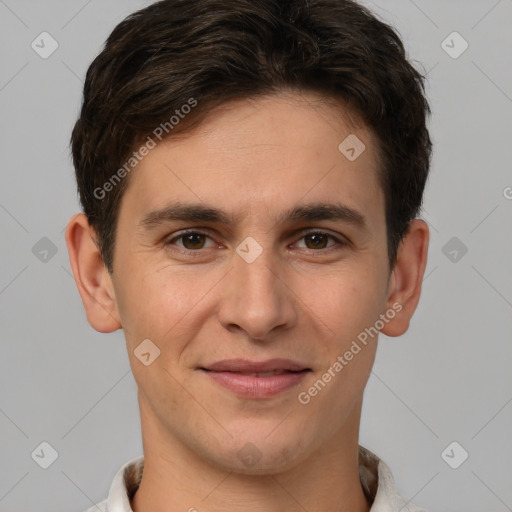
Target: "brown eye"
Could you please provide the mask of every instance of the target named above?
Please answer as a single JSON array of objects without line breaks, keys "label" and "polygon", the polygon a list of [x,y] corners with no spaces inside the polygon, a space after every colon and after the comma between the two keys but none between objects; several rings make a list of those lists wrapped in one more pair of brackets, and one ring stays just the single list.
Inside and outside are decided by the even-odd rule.
[{"label": "brown eye", "polygon": [[197,251],[201,249],[205,248],[206,240],[211,238],[208,236],[200,232],[191,231],[183,233],[173,238],[165,243],[166,246],[176,245],[180,248],[190,251]]},{"label": "brown eye", "polygon": [[[304,240],[304,246],[300,247],[311,250],[318,250],[327,249],[336,245],[342,246],[347,244],[341,239],[341,240],[328,233],[324,232],[311,232],[304,234],[301,238],[301,240]],[[335,241],[329,244],[329,240]]]},{"label": "brown eye", "polygon": [[204,235],[196,233],[192,234],[188,234],[181,237],[184,247],[189,250],[200,249],[204,246]]},{"label": "brown eye", "polygon": [[305,236],[304,238],[307,242],[308,239],[311,243],[309,245],[306,241],[306,245],[308,249],[324,249],[327,245],[328,238],[332,238],[327,235],[322,233],[314,233]]}]

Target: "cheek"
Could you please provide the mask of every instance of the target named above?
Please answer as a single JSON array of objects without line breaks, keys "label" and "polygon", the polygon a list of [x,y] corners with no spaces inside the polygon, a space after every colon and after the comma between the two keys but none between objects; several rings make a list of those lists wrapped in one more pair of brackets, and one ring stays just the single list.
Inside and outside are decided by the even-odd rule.
[{"label": "cheek", "polygon": [[333,273],[314,283],[308,283],[309,300],[314,304],[314,308],[324,323],[340,341],[343,345],[349,338],[355,337],[364,328],[374,324],[381,311],[385,296],[385,284],[378,272],[369,266],[361,267],[360,269],[352,268]]},{"label": "cheek", "polygon": [[317,351],[322,353],[322,367],[312,388],[305,390],[311,396],[311,405],[319,414],[328,415],[339,423],[343,418],[337,417],[341,414],[346,414],[360,397],[367,383],[375,357],[377,345],[377,332],[372,329],[381,314],[383,289],[376,276],[369,271],[365,274],[347,273],[327,281],[332,284],[321,295],[316,307],[322,321],[329,329],[320,349],[318,344]]},{"label": "cheek", "polygon": [[326,364],[329,375],[324,375],[328,389],[324,396],[325,401],[332,400],[333,404],[338,403],[341,411],[346,409],[363,391],[370,374],[376,355],[378,331],[374,328],[380,317],[386,294],[386,285],[381,269],[376,265],[365,265],[360,272],[352,271],[340,276],[335,289],[331,289],[331,295],[325,305],[330,317],[330,324],[336,335],[336,342],[329,347],[329,358]]},{"label": "cheek", "polygon": [[[212,273],[209,275],[199,276],[177,266],[161,265],[150,271],[132,270],[116,289],[116,296],[119,291],[119,311],[129,349],[133,356],[133,351],[143,340],[148,339],[155,343],[160,350],[159,363],[168,367],[176,364],[188,342],[195,337],[203,325],[208,311],[206,307],[215,283],[220,278]],[[145,264],[141,262],[137,269],[151,268],[151,264]]]}]

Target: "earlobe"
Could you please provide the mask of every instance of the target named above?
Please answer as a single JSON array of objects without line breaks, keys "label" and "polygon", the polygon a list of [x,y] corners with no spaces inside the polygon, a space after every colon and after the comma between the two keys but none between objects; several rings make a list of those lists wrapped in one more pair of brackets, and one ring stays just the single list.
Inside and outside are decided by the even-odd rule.
[{"label": "earlobe", "polygon": [[418,304],[427,260],[429,237],[428,225],[422,219],[416,219],[411,222],[408,230],[399,247],[397,261],[389,281],[388,294],[386,308],[394,309],[396,313],[392,319],[381,329],[382,333],[392,337],[402,335],[408,330],[411,318]]},{"label": "earlobe", "polygon": [[122,327],[120,321],[112,281],[95,242],[96,238],[95,232],[89,224],[85,215],[81,213],[73,216],[70,220],[66,229],[66,242],[68,249],[71,267],[74,275],[76,284],[86,311],[87,318],[90,324],[95,330],[105,333],[112,332]]}]

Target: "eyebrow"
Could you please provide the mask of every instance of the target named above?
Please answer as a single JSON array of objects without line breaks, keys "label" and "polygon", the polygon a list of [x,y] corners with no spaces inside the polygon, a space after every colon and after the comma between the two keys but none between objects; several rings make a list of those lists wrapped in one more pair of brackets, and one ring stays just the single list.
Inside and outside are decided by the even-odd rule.
[{"label": "eyebrow", "polygon": [[[144,216],[140,222],[140,228],[150,229],[167,222],[178,221],[191,221],[229,224],[240,220],[240,215],[233,217],[226,212],[218,208],[201,204],[195,204],[173,203],[163,208],[152,211]],[[341,221],[353,225],[361,230],[368,231],[369,227],[363,214],[352,208],[339,203],[314,203],[303,205],[298,205],[280,214],[276,220],[276,224],[292,221],[319,221],[324,220]]]}]

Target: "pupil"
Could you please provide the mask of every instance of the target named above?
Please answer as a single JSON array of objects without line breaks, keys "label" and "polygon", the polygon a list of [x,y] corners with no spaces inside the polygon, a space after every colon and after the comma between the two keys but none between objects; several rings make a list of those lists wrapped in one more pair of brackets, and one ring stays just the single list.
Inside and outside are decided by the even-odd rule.
[{"label": "pupil", "polygon": [[187,243],[190,243],[193,247],[191,248],[198,248],[196,247],[198,244],[201,245],[201,240],[199,239],[203,236],[199,234],[191,234],[186,236]]},{"label": "pupil", "polygon": [[[323,248],[325,245],[325,235],[319,234],[312,234],[314,235],[310,235],[309,238],[312,242],[313,240],[313,246],[316,247],[322,246]],[[321,242],[323,241],[324,243]]]}]

